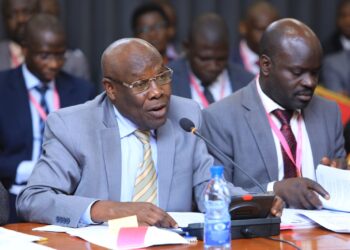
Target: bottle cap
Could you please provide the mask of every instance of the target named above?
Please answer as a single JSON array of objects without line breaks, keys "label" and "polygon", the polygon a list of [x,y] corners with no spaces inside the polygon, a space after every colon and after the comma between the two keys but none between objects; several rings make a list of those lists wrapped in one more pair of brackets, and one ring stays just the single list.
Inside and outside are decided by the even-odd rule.
[{"label": "bottle cap", "polygon": [[217,165],[216,166],[212,166],[210,169],[211,177],[217,176],[221,176],[223,173],[223,166]]}]

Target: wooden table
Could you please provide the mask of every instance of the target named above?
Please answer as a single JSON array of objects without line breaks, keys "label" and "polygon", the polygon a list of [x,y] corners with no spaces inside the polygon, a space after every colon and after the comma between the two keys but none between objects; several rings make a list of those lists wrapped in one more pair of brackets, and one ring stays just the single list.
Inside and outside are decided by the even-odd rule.
[{"label": "wooden table", "polygon": [[[312,229],[305,229],[281,231],[280,236],[273,236],[276,238],[287,240],[293,242],[302,249],[308,250],[321,249],[325,250],[334,249],[350,250],[350,234],[339,234],[320,228],[314,228]],[[16,224],[9,224],[5,226],[5,228],[25,233],[45,237],[49,240],[39,243],[57,249],[73,249],[77,250],[82,249],[96,250],[105,248],[94,245],[79,238],[73,237],[65,233],[38,232],[32,231],[32,228],[43,226],[42,224],[30,223],[20,223]],[[289,250],[294,248],[286,244],[262,238],[254,238],[252,239],[246,239],[232,240],[232,249],[247,250],[264,250],[268,249],[271,250],[276,249]],[[190,250],[203,249],[203,244],[201,240],[198,243],[189,245],[174,245],[160,246],[149,248],[158,250],[167,249],[186,249]]]}]

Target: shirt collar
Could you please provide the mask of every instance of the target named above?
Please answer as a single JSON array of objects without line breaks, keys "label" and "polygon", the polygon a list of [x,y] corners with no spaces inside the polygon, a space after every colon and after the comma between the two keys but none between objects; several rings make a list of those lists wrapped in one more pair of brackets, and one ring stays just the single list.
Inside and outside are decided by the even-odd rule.
[{"label": "shirt collar", "polygon": [[[229,81],[229,77],[227,69],[224,69],[217,77],[214,82],[211,83],[208,87],[216,85],[219,85],[226,82],[227,81]],[[188,63],[188,68],[190,73],[193,77],[196,83],[198,83],[199,86],[202,91],[204,88],[202,84],[201,85],[201,80],[195,75],[191,69],[190,65]]]},{"label": "shirt collar", "polygon": [[346,50],[350,50],[350,39],[347,38],[343,35],[341,35],[340,38],[341,43],[344,49]]},{"label": "shirt collar", "polygon": [[[120,138],[123,138],[129,136],[129,135],[134,133],[138,128],[138,126],[128,119],[122,115],[114,105],[113,104],[113,109],[118,123]],[[153,136],[155,135],[155,131],[153,130],[151,130],[151,135]]]},{"label": "shirt collar", "polygon": [[251,50],[247,44],[246,40],[241,40],[240,44],[241,48],[244,52],[244,55],[245,53],[247,60],[250,62],[248,63],[253,65],[256,64],[256,63],[259,59],[259,57],[255,52]]},{"label": "shirt collar", "polygon": [[[31,73],[25,63],[22,66],[22,71],[25,83],[27,90],[30,90],[36,87],[37,86],[41,85],[41,81],[33,74]],[[47,85],[49,89],[53,89],[54,87],[54,79],[47,84]]]}]

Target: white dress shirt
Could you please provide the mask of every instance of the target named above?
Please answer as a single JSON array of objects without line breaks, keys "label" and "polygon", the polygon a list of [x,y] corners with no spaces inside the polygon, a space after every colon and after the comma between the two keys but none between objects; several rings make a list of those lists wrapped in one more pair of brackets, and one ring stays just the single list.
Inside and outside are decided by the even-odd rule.
[{"label": "white dress shirt", "polygon": [[[41,141],[42,141],[40,127],[40,119],[39,112],[28,98],[30,109],[32,121],[33,136],[32,149],[33,147],[31,160],[23,161],[20,163],[17,169],[15,183],[20,184],[27,182],[36,163],[40,155]],[[39,104],[41,99],[41,94],[34,87],[41,85],[41,81],[34,75],[30,72],[24,63],[22,66],[22,71],[27,91],[28,91]],[[50,112],[54,109],[54,103],[53,99],[54,93],[54,81],[48,82],[48,89],[45,95],[46,103]],[[14,185],[10,188],[10,192],[17,195],[24,185]]]},{"label": "white dress shirt", "polygon": [[247,71],[255,75],[259,74],[260,68],[257,63],[259,60],[259,55],[257,54],[248,47],[246,40],[241,40],[239,45],[239,49],[240,55],[242,59],[244,67]]},{"label": "white dress shirt", "polygon": [[[301,153],[302,151],[301,164],[301,175],[310,179],[315,180],[315,171],[314,167],[312,151],[311,146],[308,135],[303,118],[301,117],[302,146]],[[284,108],[279,105],[270,98],[262,91],[258,78],[257,79],[257,87],[258,93],[261,99],[266,111],[270,116],[276,125],[280,130],[281,124],[279,120],[271,112],[276,109],[280,109],[284,110]],[[275,132],[271,129],[273,136],[275,144],[277,154],[278,164],[278,180],[282,180],[284,176],[284,168],[282,152],[281,145],[279,140]],[[298,114],[302,111],[296,110],[293,115],[290,122],[291,128],[297,141],[298,135],[298,120],[297,122]],[[267,191],[273,191],[273,186],[274,182],[268,183]]]}]

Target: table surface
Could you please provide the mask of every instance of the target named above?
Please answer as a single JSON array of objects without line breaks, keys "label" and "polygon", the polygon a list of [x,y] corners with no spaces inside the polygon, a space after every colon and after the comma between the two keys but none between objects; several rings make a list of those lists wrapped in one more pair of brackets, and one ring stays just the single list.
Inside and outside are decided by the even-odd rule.
[{"label": "table surface", "polygon": [[[280,236],[273,236],[274,238],[286,240],[293,242],[299,247],[304,250],[325,249],[323,250],[334,249],[350,250],[350,234],[344,234],[336,233],[320,228],[312,228],[310,229],[302,229],[281,231]],[[31,223],[20,223],[16,224],[9,224],[5,226],[5,228],[33,235],[41,236],[47,238],[47,241],[39,243],[56,249],[73,249],[77,250],[84,249],[94,250],[105,249],[105,248],[94,245],[79,238],[71,236],[65,233],[40,232],[32,231],[33,228],[43,226],[43,224]],[[252,249],[256,250],[277,249],[289,250],[290,249],[295,249],[287,244],[261,238],[255,238],[251,239],[238,239],[232,240],[232,249],[239,249],[248,250]],[[203,249],[203,241],[198,241],[197,243],[189,245],[172,245],[152,247],[148,249],[155,249],[159,250],[166,249],[188,249],[190,250]]]}]

